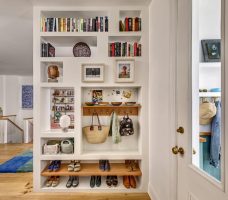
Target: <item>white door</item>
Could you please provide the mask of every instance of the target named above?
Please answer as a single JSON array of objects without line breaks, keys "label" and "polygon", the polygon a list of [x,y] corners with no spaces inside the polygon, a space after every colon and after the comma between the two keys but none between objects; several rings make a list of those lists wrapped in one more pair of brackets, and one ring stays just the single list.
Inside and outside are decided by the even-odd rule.
[{"label": "white door", "polygon": [[[222,113],[221,144],[221,156],[219,165],[221,177],[215,177],[200,167],[202,149],[200,141],[200,130],[203,126],[199,125],[199,106],[201,102],[199,91],[199,85],[202,84],[200,73],[200,62],[203,62],[200,57],[200,42],[202,38],[194,31],[198,31],[197,28],[203,21],[199,22],[196,18],[201,14],[202,4],[200,2],[206,1],[204,0],[178,0],[177,56],[176,87],[176,112],[177,110],[176,119],[177,128],[182,126],[184,130],[179,129],[176,134],[177,136],[177,148],[173,148],[173,152],[177,154],[178,161],[177,174],[177,200],[228,200],[228,138],[225,133],[228,133],[228,121],[225,117],[228,112],[228,102],[226,97],[228,97],[228,70],[224,71],[228,58],[228,52],[226,56],[224,51],[228,50],[228,42],[224,40],[228,37],[228,2],[225,0],[221,2],[221,36],[222,40],[221,57],[222,62],[221,67],[218,66],[214,63],[212,70],[220,69],[222,94],[219,99],[221,102]],[[206,13],[209,17],[209,13],[212,12],[214,7],[208,5],[204,8],[208,9]],[[214,71],[207,73],[211,74],[218,74],[218,72]],[[207,83],[211,84],[214,80],[209,79]],[[211,29],[213,29],[213,22],[210,20]],[[206,0],[213,2],[219,0]],[[197,44],[194,39],[199,39]],[[198,65],[199,69],[197,69],[195,65]],[[216,100],[210,97],[207,99],[210,99]],[[207,40],[211,38],[203,38]],[[198,58],[198,64],[196,61]],[[185,132],[182,134],[179,132]]]}]

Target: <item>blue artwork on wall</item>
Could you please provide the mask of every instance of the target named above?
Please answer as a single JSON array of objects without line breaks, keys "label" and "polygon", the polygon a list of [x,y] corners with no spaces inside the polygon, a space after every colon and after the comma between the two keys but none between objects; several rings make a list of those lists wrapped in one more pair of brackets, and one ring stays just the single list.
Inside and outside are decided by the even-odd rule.
[{"label": "blue artwork on wall", "polygon": [[22,85],[22,109],[33,109],[33,86],[31,85]]}]

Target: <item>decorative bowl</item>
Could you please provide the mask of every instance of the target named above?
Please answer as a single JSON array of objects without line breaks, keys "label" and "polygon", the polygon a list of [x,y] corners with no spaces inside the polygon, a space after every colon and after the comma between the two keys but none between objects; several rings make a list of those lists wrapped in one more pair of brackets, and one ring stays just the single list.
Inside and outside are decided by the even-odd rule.
[{"label": "decorative bowl", "polygon": [[114,106],[119,106],[123,103],[121,102],[112,102],[110,103]]},{"label": "decorative bowl", "polygon": [[93,102],[86,102],[84,103],[88,106],[94,106],[96,104]]}]

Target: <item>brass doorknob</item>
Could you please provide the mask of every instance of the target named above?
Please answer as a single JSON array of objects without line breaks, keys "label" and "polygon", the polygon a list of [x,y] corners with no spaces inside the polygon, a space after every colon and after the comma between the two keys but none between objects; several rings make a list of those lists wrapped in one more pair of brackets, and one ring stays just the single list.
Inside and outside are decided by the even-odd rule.
[{"label": "brass doorknob", "polygon": [[176,155],[176,154],[181,153],[179,154],[184,155],[184,149],[181,147],[178,148],[178,146],[176,146],[172,148],[172,153]]},{"label": "brass doorknob", "polygon": [[181,134],[185,133],[184,132],[184,128],[183,127],[179,127],[176,131]]}]

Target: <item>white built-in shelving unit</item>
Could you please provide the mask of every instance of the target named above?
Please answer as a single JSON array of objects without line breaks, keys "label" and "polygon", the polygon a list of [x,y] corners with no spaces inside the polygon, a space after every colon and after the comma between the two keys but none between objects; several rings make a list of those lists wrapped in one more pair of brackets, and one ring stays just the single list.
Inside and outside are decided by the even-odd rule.
[{"label": "white built-in shelving unit", "polygon": [[[148,44],[149,36],[149,18],[147,6],[123,6],[119,5],[110,7],[34,7],[34,25],[33,29],[34,35],[33,39],[34,43],[33,56],[34,90],[34,190],[45,192],[75,192],[79,191],[120,192],[148,192],[148,166],[149,142],[148,119],[148,102],[149,48]],[[83,116],[82,105],[86,100],[89,89],[101,89],[105,91],[109,91],[113,89],[117,89],[121,90],[126,89],[134,90],[136,93],[133,100],[140,104],[139,113],[135,116],[131,116],[135,127],[135,134],[128,137],[122,137],[121,143],[117,144],[113,144],[111,138],[108,138],[105,143],[93,145],[87,143],[82,133],[82,127],[90,123],[91,117],[87,116]],[[135,160],[139,160],[140,170],[135,174],[126,171],[126,175],[133,175],[137,176],[137,189],[125,189],[122,183],[122,176],[118,177],[119,183],[117,187],[108,188],[105,182],[105,173],[100,172],[103,181],[101,187],[91,189],[89,183],[90,177],[86,171],[81,173],[78,187],[69,189],[65,187],[68,176],[55,173],[61,176],[60,183],[57,187],[45,187],[45,180],[48,175],[45,170],[50,160],[62,160],[63,163],[72,160],[79,160],[83,163],[98,163],[99,160],[105,160],[107,159],[111,162],[111,169],[113,163],[119,163],[120,167],[124,168],[124,161],[130,159]],[[108,32],[41,32],[40,26],[41,16],[52,17],[82,17],[86,18],[100,16],[108,16],[109,22],[109,28]],[[130,58],[135,60],[135,77],[133,83],[115,83],[115,69],[117,59],[130,59],[127,57],[109,57],[108,47],[110,42],[114,42],[119,41],[140,42],[142,45],[142,56]],[[58,129],[51,129],[50,122],[51,108],[51,91],[54,89],[60,89],[69,88],[74,89],[74,128],[65,133]],[[42,151],[43,144],[49,139],[74,138],[74,153],[70,154],[44,155]],[[82,81],[81,66],[88,63],[104,63],[104,82],[100,83],[86,83]],[[123,19],[127,16],[132,17],[140,17],[142,20],[142,31],[138,32],[119,32],[119,20]],[[88,44],[91,50],[91,57],[73,57],[73,46],[78,42],[84,42]],[[49,83],[47,80],[47,66],[50,64],[59,64],[61,77],[57,83]],[[56,48],[56,57],[41,57],[40,48],[42,41],[50,42]],[[101,124],[109,125],[109,116],[100,116]],[[110,173],[115,176],[115,170]]]}]

